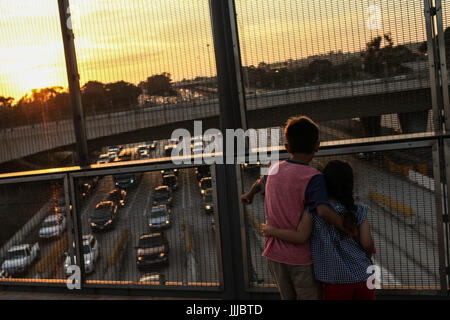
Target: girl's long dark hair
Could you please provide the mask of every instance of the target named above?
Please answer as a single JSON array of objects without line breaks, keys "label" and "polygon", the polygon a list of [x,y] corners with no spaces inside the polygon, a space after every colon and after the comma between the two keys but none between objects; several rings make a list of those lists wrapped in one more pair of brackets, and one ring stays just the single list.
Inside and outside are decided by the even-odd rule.
[{"label": "girl's long dark hair", "polygon": [[345,211],[343,215],[344,219],[344,226],[348,228],[352,228],[356,226],[356,215],[357,207],[354,202],[353,193],[354,182],[353,175],[353,171],[351,167],[348,163],[337,160],[333,160],[328,163],[324,169],[323,172],[325,178],[328,196],[334,198],[345,207]]}]

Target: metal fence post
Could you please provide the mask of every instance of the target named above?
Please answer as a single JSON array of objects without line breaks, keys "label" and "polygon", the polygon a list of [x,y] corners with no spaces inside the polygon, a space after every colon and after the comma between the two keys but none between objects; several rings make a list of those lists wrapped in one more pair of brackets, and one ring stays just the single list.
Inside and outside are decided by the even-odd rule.
[{"label": "metal fence post", "polygon": [[446,57],[445,36],[443,23],[442,8],[442,0],[435,0],[435,14],[436,18],[437,38],[437,42],[439,53],[439,65],[440,85],[442,92],[442,105],[444,116],[444,126],[445,132],[448,132],[450,128],[450,124],[448,120],[450,117],[450,111],[449,92],[448,73],[447,68]]},{"label": "metal fence post", "polygon": [[[239,48],[235,9],[233,0],[210,0],[210,10],[216,59],[219,99],[220,122],[222,133],[229,129],[247,129],[246,110],[241,68],[240,52]],[[245,291],[245,266],[243,258],[243,241],[241,230],[244,226],[241,223],[241,215],[239,201],[237,167],[235,163],[230,164],[227,160],[226,164],[216,165],[216,175],[218,202],[218,210],[221,242],[222,246],[223,275],[224,283],[224,299],[245,299],[249,296]],[[224,142],[224,159],[228,160],[226,147]]]},{"label": "metal fence post", "polygon": [[[430,74],[433,109],[433,119],[438,133],[447,133],[450,125],[448,120],[450,116],[449,104],[448,75],[446,59],[445,36],[443,24],[442,9],[442,0],[425,0],[425,14],[427,33],[427,38],[430,67]],[[450,193],[447,184],[450,172],[448,168],[450,164],[450,151],[447,140],[439,138],[433,149],[433,161],[434,173],[436,184],[435,188],[436,192],[437,210],[437,223],[441,286],[441,293],[444,294],[448,291],[448,278],[449,256],[448,252],[449,248],[448,219],[448,212]]]},{"label": "metal fence post", "polygon": [[89,165],[88,150],[85,124],[83,112],[78,70],[75,49],[74,36],[71,23],[69,1],[67,0],[58,0],[61,27],[67,73],[68,78],[69,92],[72,109],[72,113],[76,142],[76,149],[79,166],[85,166]]},{"label": "metal fence post", "polygon": [[444,229],[445,227],[443,218],[444,216],[443,207],[448,207],[444,205],[446,201],[445,193],[443,188],[445,179],[445,167],[442,163],[442,158],[443,152],[442,139],[438,139],[432,146],[433,174],[435,182],[435,192],[436,224],[438,249],[439,267],[440,287],[441,285],[440,293],[444,296],[447,292],[447,284],[445,244],[444,237]]},{"label": "metal fence post", "polygon": [[71,215],[73,226],[73,233],[72,237],[75,242],[69,243],[69,246],[73,246],[75,243],[75,250],[74,254],[76,257],[76,264],[80,269],[80,284],[82,289],[85,282],[85,278],[84,257],[82,246],[83,246],[82,239],[83,230],[82,229],[82,223],[80,214],[81,212],[77,195],[77,181],[73,176],[69,175],[69,181],[71,200],[72,210]]}]

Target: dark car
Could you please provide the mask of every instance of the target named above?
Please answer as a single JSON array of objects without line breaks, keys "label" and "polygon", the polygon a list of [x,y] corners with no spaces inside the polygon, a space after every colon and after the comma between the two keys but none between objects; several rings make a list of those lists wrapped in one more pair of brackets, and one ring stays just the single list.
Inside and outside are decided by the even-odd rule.
[{"label": "dark car", "polygon": [[176,146],[176,144],[169,144],[164,147],[164,152],[166,157],[170,157],[172,153],[172,151]]},{"label": "dark car", "polygon": [[99,176],[95,176],[91,177],[85,178],[81,180],[81,183],[86,183],[91,185],[93,187],[91,188],[96,188],[97,184],[98,186],[99,180],[102,178]]},{"label": "dark car", "polygon": [[66,214],[67,212],[67,208],[65,198],[62,196],[54,200],[54,212],[57,213]]},{"label": "dark car", "polygon": [[169,228],[171,225],[171,213],[170,208],[167,207],[167,205],[160,205],[156,206],[153,206],[151,209],[148,220],[150,230],[154,231],[155,230],[163,230]]},{"label": "dark car", "polygon": [[210,166],[200,166],[196,168],[197,179],[199,182],[202,178],[207,177],[211,177]]},{"label": "dark car", "polygon": [[204,203],[205,213],[210,214],[214,212],[213,190],[212,188],[210,189],[206,189],[203,195],[203,199]]},{"label": "dark car", "polygon": [[147,142],[148,145],[150,150],[155,150],[157,145],[157,141],[151,141]]},{"label": "dark car", "polygon": [[137,177],[135,174],[131,173],[125,173],[127,174],[122,174],[114,175],[113,178],[116,187],[119,188],[124,189],[131,188],[137,185]]},{"label": "dark car", "polygon": [[171,206],[172,204],[172,198],[170,190],[168,186],[159,186],[154,189],[154,191],[152,197],[152,205],[155,206],[163,204],[164,205]]},{"label": "dark car", "polygon": [[110,192],[106,200],[107,201],[112,201],[113,203],[119,207],[124,207],[126,204],[127,197],[127,193],[125,190],[121,189],[115,189]]},{"label": "dark car", "polygon": [[90,218],[90,225],[92,230],[95,231],[105,230],[111,228],[115,224],[116,220],[117,210],[117,206],[111,201],[104,201],[97,204],[95,209]]},{"label": "dark car", "polygon": [[173,174],[167,174],[162,177],[162,184],[168,186],[171,190],[172,191],[177,190],[178,186],[178,181],[177,177]]},{"label": "dark car", "polygon": [[91,184],[89,183],[83,183],[79,185],[79,193],[80,197],[82,200],[87,199],[90,195],[93,189]]},{"label": "dark car", "polygon": [[177,176],[178,176],[179,172],[179,170],[175,168],[176,169],[165,169],[161,170],[162,177],[163,176],[167,174],[173,174]]},{"label": "dark car", "polygon": [[261,163],[258,159],[256,163],[245,162],[245,163],[241,165],[241,168],[245,170],[253,170],[257,169],[261,167]]},{"label": "dark car", "polygon": [[168,264],[168,258],[169,248],[168,241],[164,233],[158,232],[159,233],[143,234],[139,237],[138,247],[137,245],[136,250],[136,258],[137,268],[141,271],[150,269],[155,266],[165,265]]},{"label": "dark car", "polygon": [[206,189],[208,189],[212,188],[212,178],[210,177],[205,177],[201,179],[199,183],[199,187],[202,195],[204,194]]}]

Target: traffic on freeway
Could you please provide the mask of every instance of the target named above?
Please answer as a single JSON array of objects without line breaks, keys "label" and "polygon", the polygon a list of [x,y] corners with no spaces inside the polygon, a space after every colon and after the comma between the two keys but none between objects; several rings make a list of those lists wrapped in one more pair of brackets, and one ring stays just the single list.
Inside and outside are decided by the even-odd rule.
[{"label": "traffic on freeway", "polygon": [[[87,281],[128,281],[137,283],[188,285],[192,283],[201,283],[208,286],[217,286],[219,282],[218,254],[216,239],[216,214],[213,209],[213,187],[210,168],[202,166],[183,169],[166,169],[135,174],[117,174],[99,177],[81,178],[76,182],[78,187],[77,194],[82,234],[80,251],[83,255],[85,273]],[[69,266],[77,263],[76,258],[71,259],[68,240],[67,223],[67,213],[73,208],[65,203],[63,185],[56,183],[51,187],[56,191],[39,223],[31,230],[18,230],[24,235],[22,243],[6,248],[6,255],[1,263],[2,278],[65,279],[70,275]],[[151,141],[145,144],[130,146],[107,146],[98,159],[98,163],[104,163],[162,157],[166,145],[172,145],[172,141]]]}]

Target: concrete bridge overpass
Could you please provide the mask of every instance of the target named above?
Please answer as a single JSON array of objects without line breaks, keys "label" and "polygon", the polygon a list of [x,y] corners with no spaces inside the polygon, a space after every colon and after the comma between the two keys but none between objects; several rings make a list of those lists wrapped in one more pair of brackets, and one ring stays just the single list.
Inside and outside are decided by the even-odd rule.
[{"label": "concrete bridge overpass", "polygon": [[[397,78],[379,79],[319,85],[246,95],[248,126],[252,128],[283,125],[288,117],[299,114],[310,115],[316,122],[343,119],[374,117],[385,114],[412,114],[408,122],[401,123],[405,132],[426,131],[426,112],[432,108],[430,86],[428,79]],[[161,139],[170,137],[172,131],[177,128],[193,129],[193,120],[203,119],[203,129],[219,128],[219,99],[210,99],[148,107],[114,113],[86,117],[86,132],[90,151],[105,145],[136,142],[154,139]],[[71,148],[75,143],[72,119],[47,123],[0,130],[0,164],[50,150],[62,150]]]}]

